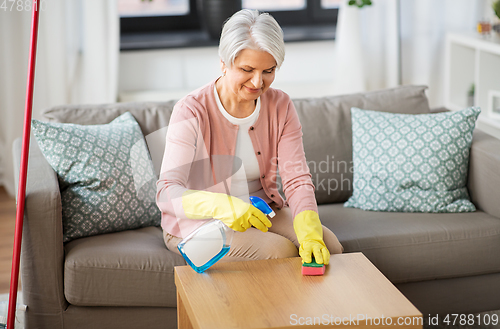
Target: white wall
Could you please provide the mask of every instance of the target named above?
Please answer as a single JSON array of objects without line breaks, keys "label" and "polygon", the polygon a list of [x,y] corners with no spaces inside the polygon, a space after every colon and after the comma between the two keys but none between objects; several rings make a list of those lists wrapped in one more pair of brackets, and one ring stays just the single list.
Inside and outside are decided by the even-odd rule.
[{"label": "white wall", "polygon": [[[120,101],[137,100],[166,100],[180,98],[187,93],[204,85],[220,75],[220,64],[217,47],[206,47],[202,48],[191,48],[122,52],[120,56],[119,79]],[[281,69],[277,72],[275,81],[272,86],[284,90],[293,98],[323,96],[333,94],[332,86],[334,74],[334,65],[333,61],[335,49],[334,40],[328,41],[290,43],[286,44],[286,57]]]}]

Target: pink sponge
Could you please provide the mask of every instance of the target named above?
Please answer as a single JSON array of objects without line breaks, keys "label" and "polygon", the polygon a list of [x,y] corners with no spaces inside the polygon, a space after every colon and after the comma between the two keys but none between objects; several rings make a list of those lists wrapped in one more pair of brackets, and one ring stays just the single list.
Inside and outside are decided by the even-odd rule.
[{"label": "pink sponge", "polygon": [[325,272],[325,266],[319,267],[309,267],[303,266],[302,269],[302,275],[312,276],[317,275],[323,275]]},{"label": "pink sponge", "polygon": [[325,272],[325,265],[316,263],[314,259],[313,259],[311,263],[303,263],[302,268],[302,275],[314,276],[315,275],[323,275]]}]

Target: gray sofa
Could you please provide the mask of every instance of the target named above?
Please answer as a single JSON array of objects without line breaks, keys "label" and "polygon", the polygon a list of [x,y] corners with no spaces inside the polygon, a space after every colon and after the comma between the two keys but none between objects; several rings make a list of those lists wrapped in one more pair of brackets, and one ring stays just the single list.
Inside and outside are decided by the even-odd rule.
[{"label": "gray sofa", "polygon": [[[473,213],[441,214],[369,212],[342,206],[352,192],[352,161],[350,107],[355,106],[364,109],[414,114],[430,112],[424,86],[407,86],[393,89],[352,95],[294,100],[303,128],[303,142],[315,185],[321,221],[336,234],[347,252],[363,252],[380,270],[424,315],[440,313],[468,313],[500,309],[500,184],[500,141],[476,129],[472,145],[468,183],[469,193],[478,210]],[[27,305],[27,328],[176,328],[176,298],[173,267],[186,264],[181,257],[165,248],[160,227],[151,227],[83,238],[63,244],[60,195],[57,177],[39,150],[36,141],[32,138],[22,248],[22,285],[24,301]],[[175,101],[159,103],[142,102],[98,105],[59,106],[44,111],[44,118],[49,121],[85,124],[106,123],[129,110],[139,123],[145,136],[167,126]],[[14,145],[15,167],[19,168],[21,143],[18,139]]]}]

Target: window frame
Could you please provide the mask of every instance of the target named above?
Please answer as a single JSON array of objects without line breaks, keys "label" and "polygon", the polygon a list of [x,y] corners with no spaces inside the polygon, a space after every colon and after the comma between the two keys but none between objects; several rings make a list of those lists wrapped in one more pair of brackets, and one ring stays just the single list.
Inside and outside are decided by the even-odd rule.
[{"label": "window frame", "polygon": [[[190,12],[186,15],[131,17],[120,17],[120,34],[139,33],[172,32],[199,30],[201,33],[202,29],[197,10],[197,0],[189,0]],[[302,26],[327,25],[336,26],[338,13],[338,8],[328,9],[321,8],[321,0],[306,0],[306,8],[301,10],[277,11],[268,11],[278,22],[282,27],[293,26],[297,27]]]}]

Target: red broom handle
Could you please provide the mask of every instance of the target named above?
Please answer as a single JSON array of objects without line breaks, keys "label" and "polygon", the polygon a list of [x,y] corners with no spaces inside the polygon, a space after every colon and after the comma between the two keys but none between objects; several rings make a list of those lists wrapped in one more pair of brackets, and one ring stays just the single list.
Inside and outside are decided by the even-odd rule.
[{"label": "red broom handle", "polygon": [[19,274],[20,258],[25,202],[28,163],[29,147],[31,124],[33,97],[37,42],[39,13],[38,0],[33,0],[32,15],[31,38],[29,63],[28,72],[27,87],[25,103],[25,117],[22,144],[22,151],[20,173],[18,191],[16,219],[13,252],[8,312],[7,325],[7,329],[14,329],[18,282]]}]

